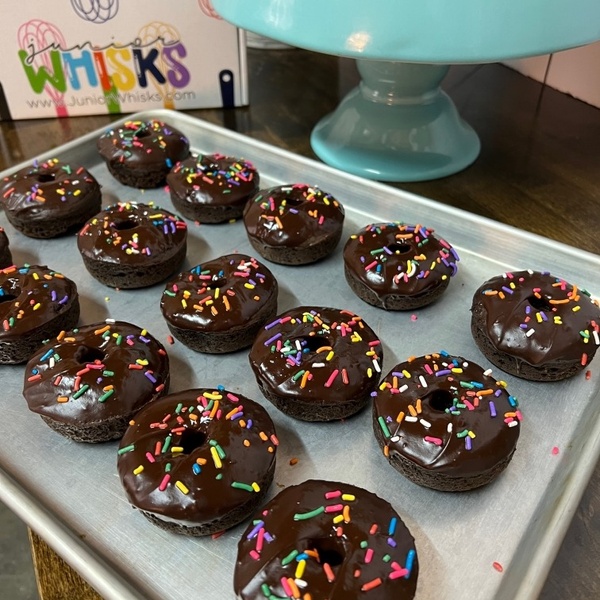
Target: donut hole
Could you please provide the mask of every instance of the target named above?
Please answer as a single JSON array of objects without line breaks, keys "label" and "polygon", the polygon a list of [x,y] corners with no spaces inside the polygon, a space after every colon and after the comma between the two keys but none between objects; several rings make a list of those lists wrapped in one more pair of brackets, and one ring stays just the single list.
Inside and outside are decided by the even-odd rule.
[{"label": "donut hole", "polygon": [[140,128],[135,132],[134,137],[134,138],[138,139],[148,137],[152,134],[151,133],[147,128]]},{"label": "donut hole", "polygon": [[9,302],[11,302],[17,299],[18,297],[17,295],[4,293],[5,294],[0,294],[0,303]]},{"label": "donut hole", "polygon": [[213,289],[211,290],[222,288],[226,286],[227,284],[227,279],[223,277],[219,277],[211,280],[210,282],[206,283],[206,288],[209,289]]},{"label": "donut hole", "polygon": [[298,206],[304,203],[305,199],[293,197],[289,196],[291,197],[285,197],[284,202],[287,207],[294,206]]},{"label": "donut hole", "polygon": [[345,559],[345,550],[342,542],[338,538],[327,537],[309,540],[306,545],[306,550],[313,550],[317,552],[319,559],[319,563],[323,564],[327,563],[330,567],[334,568],[342,564]]},{"label": "donut hole", "polygon": [[298,340],[303,352],[315,352],[323,347],[327,347],[332,346],[328,338],[324,336],[314,335],[316,336],[305,336],[294,339],[294,345],[298,346],[297,345]]},{"label": "donut hole", "polygon": [[57,176],[53,173],[47,172],[42,172],[44,173],[39,173],[37,176],[37,181],[40,183],[46,183],[55,181],[56,177]]},{"label": "donut hole", "polygon": [[401,242],[395,242],[387,246],[387,247],[392,253],[397,254],[406,254],[411,253],[412,247],[410,244]]},{"label": "donut hole", "polygon": [[74,357],[76,361],[80,364],[87,364],[97,362],[103,362],[105,355],[100,349],[83,345],[78,347],[75,353]]},{"label": "donut hole", "polygon": [[119,231],[128,230],[137,227],[137,222],[132,219],[124,219],[122,220],[113,222],[112,225],[113,228]]},{"label": "donut hole", "polygon": [[423,399],[433,410],[443,412],[453,407],[454,403],[454,397],[452,393],[446,390],[439,389],[433,391],[425,396]]},{"label": "donut hole", "polygon": [[207,436],[205,432],[197,429],[187,428],[182,434],[180,441],[178,445],[183,448],[181,454],[191,454],[195,450],[205,445],[207,440]]},{"label": "donut hole", "polygon": [[539,311],[552,311],[553,307],[546,298],[540,296],[532,295],[527,298],[527,302],[534,308]]}]

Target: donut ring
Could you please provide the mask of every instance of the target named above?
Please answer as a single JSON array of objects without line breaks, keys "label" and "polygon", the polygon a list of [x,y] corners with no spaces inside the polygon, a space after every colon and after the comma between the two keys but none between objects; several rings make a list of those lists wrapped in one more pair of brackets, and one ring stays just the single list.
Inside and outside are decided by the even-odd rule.
[{"label": "donut ring", "polygon": [[303,184],[292,184],[262,190],[247,203],[243,215],[244,223],[249,240],[255,250],[266,259],[279,264],[294,265],[306,264],[318,261],[332,252],[340,241],[345,215],[343,207],[334,197],[318,188]]},{"label": "donut ring", "polygon": [[285,312],[264,327],[257,336],[249,355],[250,364],[263,395],[283,412],[297,419],[309,421],[326,421],[345,418],[361,410],[378,384],[383,356],[383,349],[379,339],[370,327],[357,315],[347,310],[302,306]]},{"label": "donut ring", "polygon": [[475,363],[444,352],[411,359],[394,367],[381,383],[373,401],[373,424],[375,436],[390,464],[411,480],[420,485],[444,491],[462,491],[482,486],[494,479],[509,463],[515,450],[520,430],[521,413],[516,399],[506,391],[504,382],[499,382]]},{"label": "donut ring", "polygon": [[9,240],[4,229],[5,228],[0,227],[0,269],[4,269],[13,265],[13,261]]},{"label": "donut ring", "polygon": [[357,296],[367,303],[388,310],[407,310],[422,307],[435,301],[446,289],[452,276],[456,275],[459,258],[455,250],[444,240],[433,235],[434,230],[420,225],[409,225],[398,222],[369,224],[348,239],[343,253],[346,280]]},{"label": "donut ring", "polygon": [[0,186],[0,195],[8,219],[15,228],[25,235],[35,238],[53,238],[78,227],[101,210],[101,187],[95,178],[82,166],[63,163],[57,157],[41,163],[37,161],[5,178]]},{"label": "donut ring", "polygon": [[241,217],[247,200],[258,191],[260,179],[258,171],[250,162],[240,158],[216,154],[191,156],[175,165],[166,178],[173,207],[185,217],[205,223],[220,223]]},{"label": "donut ring", "polygon": [[168,173],[175,164],[189,156],[189,141],[179,130],[157,119],[151,119],[147,121],[133,120],[126,121],[119,128],[107,130],[98,140],[97,147],[111,174],[122,184],[138,188],[155,188],[164,185]]},{"label": "donut ring", "polygon": [[482,284],[474,294],[472,306],[471,330],[476,344],[489,361],[504,371],[518,377],[535,381],[556,381],[570,377],[584,370],[593,358],[600,344],[600,306],[583,290],[547,272],[519,271],[494,277]]},{"label": "donut ring", "polygon": [[243,254],[229,254],[206,262],[180,274],[167,284],[161,300],[161,311],[172,334],[185,345],[198,352],[219,353],[231,352],[251,345],[261,327],[276,314],[278,290],[277,281],[269,269],[255,259]]},{"label": "donut ring", "polygon": [[242,521],[260,505],[266,496],[274,474],[278,441],[272,420],[261,405],[239,394],[235,394],[220,387],[192,389],[166,396],[147,405],[140,410],[121,441],[118,459],[118,471],[127,497],[153,524],[173,532],[197,536],[220,532]]},{"label": "donut ring", "polygon": [[61,331],[73,328],[78,322],[80,311],[79,299],[76,284],[65,276],[44,266],[27,265],[22,267],[11,266],[0,271],[0,364],[14,364],[26,362],[46,340],[55,336]]},{"label": "donut ring", "polygon": [[144,329],[122,321],[107,321],[81,327],[68,332],[62,332],[53,340],[43,346],[29,361],[26,368],[23,394],[31,411],[38,413],[49,426],[60,434],[80,442],[104,442],[122,437],[131,418],[146,403],[154,400],[169,390],[169,360],[164,347]]},{"label": "donut ring", "polygon": [[86,268],[95,279],[108,286],[127,289],[146,287],[162,281],[179,269],[186,255],[187,247],[187,224],[177,216],[155,205],[119,202],[107,208],[88,221],[78,234],[77,243]]},{"label": "donut ring", "polygon": [[344,483],[310,480],[283,490],[260,511],[246,529],[239,542],[234,575],[234,592],[242,600],[297,598],[306,598],[338,600],[363,597],[384,600],[412,600],[416,590],[418,574],[418,561],[413,537],[398,514],[388,502],[361,488]]}]

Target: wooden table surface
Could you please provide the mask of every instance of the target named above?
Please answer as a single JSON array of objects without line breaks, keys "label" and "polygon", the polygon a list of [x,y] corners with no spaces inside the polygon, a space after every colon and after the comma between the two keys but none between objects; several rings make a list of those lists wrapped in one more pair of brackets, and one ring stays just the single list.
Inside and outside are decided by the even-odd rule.
[{"label": "wooden table surface", "polygon": [[[482,144],[481,155],[473,165],[461,173],[435,181],[395,185],[411,192],[521,228],[600,255],[600,110],[541,85],[501,65],[453,66],[443,85],[455,102],[461,114],[479,134]],[[188,111],[193,115],[296,153],[314,158],[309,141],[311,129],[320,118],[335,108],[341,99],[358,81],[354,61],[293,49],[289,50],[249,50],[250,105],[244,108]],[[597,466],[539,598],[545,600],[582,599],[600,598],[600,466]],[[7,122],[0,122],[0,171],[109,123],[120,116],[99,116]],[[585,283],[597,297],[600,293],[600,273],[590,273],[590,281]]]}]

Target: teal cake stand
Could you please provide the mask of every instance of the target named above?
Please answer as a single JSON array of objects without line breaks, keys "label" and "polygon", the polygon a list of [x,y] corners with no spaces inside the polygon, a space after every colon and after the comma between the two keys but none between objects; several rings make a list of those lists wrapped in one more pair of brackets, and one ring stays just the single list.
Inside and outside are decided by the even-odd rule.
[{"label": "teal cake stand", "polygon": [[368,0],[212,0],[215,10],[225,19],[242,28],[297,47],[356,59],[362,80],[359,86],[348,94],[334,112],[321,120],[312,131],[311,143],[315,152],[324,162],[341,169],[370,179],[403,182],[440,178],[460,171],[477,159],[481,143],[472,128],[462,120],[450,98],[441,90],[440,85],[451,64],[491,62],[548,53],[600,40],[600,0]]}]

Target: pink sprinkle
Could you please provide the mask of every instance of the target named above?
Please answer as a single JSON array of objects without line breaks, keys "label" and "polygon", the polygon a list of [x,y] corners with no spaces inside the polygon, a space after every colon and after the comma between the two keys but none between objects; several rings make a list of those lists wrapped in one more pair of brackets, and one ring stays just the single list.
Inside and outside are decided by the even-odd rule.
[{"label": "pink sprinkle", "polygon": [[257,552],[261,552],[263,547],[264,538],[265,530],[263,526],[259,531],[257,536],[256,549]]},{"label": "pink sprinkle", "polygon": [[334,491],[328,492],[324,495],[326,499],[330,499],[338,497],[342,495],[341,491],[338,490]]},{"label": "pink sprinkle", "polygon": [[341,504],[337,504],[333,505],[330,505],[325,507],[325,512],[328,513],[334,512],[338,512],[343,510],[343,505]]},{"label": "pink sprinkle", "polygon": [[155,459],[153,455],[149,452],[146,453],[146,458],[147,458],[149,462],[154,463],[155,461]]},{"label": "pink sprinkle", "polygon": [[425,436],[424,439],[427,443],[428,442],[432,443],[438,446],[441,446],[443,442],[443,440],[439,438],[430,436]]},{"label": "pink sprinkle", "polygon": [[371,562],[374,552],[372,548],[368,548],[366,552],[364,562],[367,564]]},{"label": "pink sprinkle", "polygon": [[170,479],[170,474],[167,473],[163,478],[159,486],[159,490],[163,492],[166,488]]},{"label": "pink sprinkle", "polygon": [[493,562],[493,568],[499,572],[503,572],[503,566],[498,562]]},{"label": "pink sprinkle", "polygon": [[364,270],[367,271],[371,269],[372,268],[377,265],[377,260],[375,260],[373,261],[364,267]]},{"label": "pink sprinkle", "polygon": [[254,549],[249,552],[249,553],[251,557],[255,560],[259,560],[260,558],[260,556],[258,552],[257,553]]},{"label": "pink sprinkle", "polygon": [[552,454],[554,455],[558,455],[559,453],[559,448],[556,446],[555,445],[552,449]]},{"label": "pink sprinkle", "polygon": [[286,577],[281,577],[281,582],[282,586],[287,597],[291,598],[295,597],[289,585]]},{"label": "pink sprinkle", "polygon": [[418,318],[419,317],[415,314],[412,314],[410,318],[411,318],[412,321],[416,321]]},{"label": "pink sprinkle", "polygon": [[400,569],[392,571],[389,575],[390,580],[391,579],[395,579],[406,576],[409,572],[408,569],[404,568],[400,568]]},{"label": "pink sprinkle", "polygon": [[325,387],[329,388],[332,384],[335,379],[339,373],[339,369],[335,369],[331,374],[330,376],[324,385]]}]

